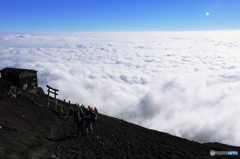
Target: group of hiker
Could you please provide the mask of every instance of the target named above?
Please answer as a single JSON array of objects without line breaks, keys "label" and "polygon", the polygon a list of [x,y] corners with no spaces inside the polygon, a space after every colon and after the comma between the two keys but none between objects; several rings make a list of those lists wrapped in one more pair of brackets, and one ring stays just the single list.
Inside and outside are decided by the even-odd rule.
[{"label": "group of hiker", "polygon": [[69,113],[65,113],[63,112],[63,108],[60,108],[59,113],[59,117],[65,120],[73,119],[77,126],[77,138],[81,137],[80,136],[80,131],[82,137],[87,137],[85,136],[93,134],[93,129],[92,124],[97,118],[98,111],[96,107],[94,107],[94,109],[91,107],[90,106],[86,107],[82,104],[81,106],[70,107],[70,109]]}]

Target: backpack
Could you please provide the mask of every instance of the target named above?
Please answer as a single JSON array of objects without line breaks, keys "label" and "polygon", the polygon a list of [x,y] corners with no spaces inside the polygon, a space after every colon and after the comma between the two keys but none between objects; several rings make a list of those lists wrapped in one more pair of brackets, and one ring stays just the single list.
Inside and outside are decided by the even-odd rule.
[{"label": "backpack", "polygon": [[97,119],[97,113],[96,115],[95,111],[91,110],[90,113],[91,121],[96,121]]}]

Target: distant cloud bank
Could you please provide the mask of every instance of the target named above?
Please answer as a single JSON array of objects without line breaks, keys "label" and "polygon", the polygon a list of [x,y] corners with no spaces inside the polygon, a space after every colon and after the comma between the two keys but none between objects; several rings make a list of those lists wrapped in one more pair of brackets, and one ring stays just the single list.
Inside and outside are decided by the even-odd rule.
[{"label": "distant cloud bank", "polygon": [[39,84],[46,90],[46,84],[59,89],[59,98],[69,100],[73,102],[98,107],[100,112],[130,121],[148,128],[165,132],[200,142],[220,142],[240,146],[239,128],[240,122],[239,118],[240,110],[240,57],[239,52],[240,44],[239,31],[222,32],[126,32],[76,33],[48,34],[4,33],[0,33],[0,69],[7,67],[28,68],[38,70]]}]

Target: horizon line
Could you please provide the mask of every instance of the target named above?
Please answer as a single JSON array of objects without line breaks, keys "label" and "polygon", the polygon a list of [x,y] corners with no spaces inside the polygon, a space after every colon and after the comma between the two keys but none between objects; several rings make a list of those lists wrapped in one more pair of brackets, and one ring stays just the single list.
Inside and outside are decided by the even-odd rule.
[{"label": "horizon line", "polygon": [[240,29],[238,30],[178,30],[170,31],[171,30],[162,31],[164,30],[160,31],[161,30],[152,31],[148,30],[150,31],[144,30],[146,31],[130,31],[132,30],[126,31],[0,31],[0,33],[12,33],[16,32],[16,33],[20,32],[33,33],[94,33],[111,32],[117,33],[126,32],[225,32],[232,31],[230,32],[235,31],[240,31]]}]

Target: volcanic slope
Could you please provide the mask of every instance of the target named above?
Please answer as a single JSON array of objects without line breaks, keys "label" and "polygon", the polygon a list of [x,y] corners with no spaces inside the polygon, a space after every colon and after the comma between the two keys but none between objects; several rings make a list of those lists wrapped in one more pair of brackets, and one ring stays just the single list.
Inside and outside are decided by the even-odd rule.
[{"label": "volcanic slope", "polygon": [[97,120],[93,124],[94,134],[90,135],[85,138],[76,138],[76,124],[71,120],[66,121],[61,119],[50,109],[46,109],[46,97],[35,93],[30,93],[15,87],[18,91],[22,91],[23,96],[14,97],[10,97],[9,90],[13,88],[10,83],[0,79],[0,159],[23,158],[36,159],[41,158],[46,159],[50,158],[67,159],[111,159],[115,158],[130,159],[156,159],[167,158],[172,159],[203,158],[217,158],[221,159],[230,158],[240,158],[240,156],[210,156],[210,150],[221,151],[236,151],[240,152],[240,147],[236,147],[217,143],[211,143],[203,144],[174,136],[169,134],[149,129],[112,117],[100,113]]}]

